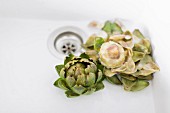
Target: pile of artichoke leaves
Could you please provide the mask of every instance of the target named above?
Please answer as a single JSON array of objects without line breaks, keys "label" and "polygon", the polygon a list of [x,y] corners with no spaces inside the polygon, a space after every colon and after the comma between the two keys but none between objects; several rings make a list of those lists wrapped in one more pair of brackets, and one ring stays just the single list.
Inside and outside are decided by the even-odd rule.
[{"label": "pile of artichoke leaves", "polygon": [[60,78],[56,80],[54,84],[55,86],[65,90],[66,97],[76,97],[82,95],[88,95],[104,88],[103,80],[105,79],[112,84],[117,85],[122,85],[126,91],[137,91],[141,90],[145,88],[149,85],[148,81],[153,79],[153,73],[159,71],[159,68],[152,58],[152,50],[150,41],[146,38],[144,36],[137,28],[132,32],[125,30],[123,31],[120,24],[116,23],[117,22],[106,21],[104,26],[100,29],[108,35],[104,38],[95,34],[91,35],[83,46],[86,51],[78,57],[71,54],[67,57],[66,57],[63,65],[56,65],[56,69],[60,77]]}]

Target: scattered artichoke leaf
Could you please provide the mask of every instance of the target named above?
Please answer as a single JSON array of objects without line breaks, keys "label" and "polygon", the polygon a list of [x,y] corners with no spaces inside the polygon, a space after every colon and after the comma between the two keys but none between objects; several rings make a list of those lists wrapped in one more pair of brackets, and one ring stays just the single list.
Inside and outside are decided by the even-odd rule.
[{"label": "scattered artichoke leaf", "polygon": [[116,74],[116,72],[112,72],[111,69],[105,68],[104,68],[103,72],[104,70],[104,75],[108,77],[111,77]]},{"label": "scattered artichoke leaf", "polygon": [[119,44],[123,47],[128,49],[132,49],[134,47],[134,43],[133,43],[132,39],[130,39],[126,41],[122,40],[118,41]]},{"label": "scattered artichoke leaf", "polygon": [[133,73],[133,76],[137,76],[142,75],[143,76],[147,76],[151,74],[160,70],[156,63],[155,63],[150,55],[144,55],[146,56],[142,59],[140,61],[136,66],[138,70],[137,72]]},{"label": "scattered artichoke leaf", "polygon": [[70,90],[69,89],[67,86],[65,81],[61,78],[57,79],[54,83],[54,87],[55,86],[62,89],[66,90]]},{"label": "scattered artichoke leaf", "polygon": [[86,54],[95,61],[99,60],[98,59],[98,54],[96,50],[88,50],[84,53]]},{"label": "scattered artichoke leaf", "polygon": [[55,66],[55,68],[58,74],[60,74],[61,69],[65,66],[63,65],[59,65]]},{"label": "scattered artichoke leaf", "polygon": [[132,87],[131,87],[130,91],[139,91],[145,88],[149,85],[149,82],[148,82],[144,80],[137,80],[136,84]]},{"label": "scattered artichoke leaf", "polygon": [[104,42],[104,39],[100,37],[96,37],[94,43],[94,50],[98,51],[99,52],[101,46]]},{"label": "scattered artichoke leaf", "polygon": [[81,95],[77,94],[70,90],[66,91],[65,93],[68,98],[71,98],[76,97]]},{"label": "scattered artichoke leaf", "polygon": [[148,48],[145,46],[141,44],[137,43],[135,45],[134,43],[133,51],[143,52],[144,53],[148,53]]},{"label": "scattered artichoke leaf", "polygon": [[135,73],[137,70],[134,62],[132,58],[131,51],[128,51],[128,53],[127,58],[125,63],[126,67],[126,70],[121,73],[130,74]]},{"label": "scattered artichoke leaf", "polygon": [[91,35],[87,40],[85,44],[83,45],[88,48],[89,47],[90,47],[94,46],[94,42],[96,37],[96,35]]},{"label": "scattered artichoke leaf", "polygon": [[111,77],[106,77],[106,80],[111,83],[114,84],[119,85],[123,84],[122,83],[117,76],[118,75],[115,75]]},{"label": "scattered artichoke leaf", "polygon": [[149,40],[145,38],[146,39],[143,39],[139,42],[140,44],[145,46],[148,50],[148,54],[150,54],[151,50],[151,44]]},{"label": "scattered artichoke leaf", "polygon": [[133,51],[133,55],[132,58],[134,62],[136,62],[142,59],[143,57],[144,59],[145,54],[143,52]]},{"label": "scattered artichoke leaf", "polygon": [[136,77],[132,76],[132,75],[120,73],[119,76],[122,76],[120,77],[133,81],[137,80],[136,79]]},{"label": "scattered artichoke leaf", "polygon": [[135,29],[133,32],[133,35],[137,36],[139,38],[144,39],[145,38],[142,33],[141,33],[139,29]]},{"label": "scattered artichoke leaf", "polygon": [[109,21],[106,21],[104,27],[101,29],[103,30],[110,35],[113,34],[122,34],[123,32],[121,28],[117,23],[113,23]]},{"label": "scattered artichoke leaf", "polygon": [[138,79],[147,80],[152,80],[153,79],[153,75],[151,74],[147,76],[143,76],[141,75],[137,76]]},{"label": "scattered artichoke leaf", "polygon": [[131,91],[131,89],[136,83],[136,81],[132,81],[124,78],[121,78],[121,82],[123,83],[124,89],[124,90],[129,91]]},{"label": "scattered artichoke leaf", "polygon": [[68,54],[70,55],[66,57],[64,61],[64,65],[65,65],[74,58],[74,55],[72,54]]}]

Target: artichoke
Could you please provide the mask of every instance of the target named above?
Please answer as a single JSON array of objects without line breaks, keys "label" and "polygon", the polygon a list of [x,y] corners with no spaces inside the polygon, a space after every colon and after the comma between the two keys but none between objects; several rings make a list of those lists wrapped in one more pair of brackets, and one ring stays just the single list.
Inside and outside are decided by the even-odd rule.
[{"label": "artichoke", "polygon": [[103,78],[103,71],[102,66],[101,66],[92,60],[89,56],[84,53],[77,57],[71,54],[67,57],[65,58],[64,65],[58,65],[57,64],[56,69],[60,77],[55,81],[54,85],[59,88],[66,90],[65,93],[67,97],[76,97],[82,95],[88,95],[96,91],[103,89],[104,87],[103,82],[102,84]]},{"label": "artichoke", "polygon": [[[96,35],[92,35],[87,41],[84,45],[87,54],[89,54],[91,58],[99,60],[99,61],[104,67],[103,72],[106,77],[106,78],[110,83],[119,85],[123,85],[125,90],[128,91],[138,91],[143,89],[149,85],[149,80],[153,79],[153,73],[159,71],[159,67],[157,65],[154,61],[151,54],[152,52],[151,45],[150,41],[146,38],[144,36],[138,29],[135,29],[132,33],[129,31],[123,31],[121,27],[118,23],[114,22],[107,21],[104,26],[101,30],[105,31],[107,33],[108,37],[105,39],[101,37],[97,37]],[[94,53],[96,54],[90,54],[90,51]]]}]

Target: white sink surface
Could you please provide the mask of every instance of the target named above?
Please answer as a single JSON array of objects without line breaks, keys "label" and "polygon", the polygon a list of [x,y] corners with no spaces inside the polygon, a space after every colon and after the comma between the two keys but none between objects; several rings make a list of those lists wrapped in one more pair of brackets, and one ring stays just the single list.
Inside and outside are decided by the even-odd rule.
[{"label": "white sink surface", "polygon": [[[122,14],[113,11],[114,17],[110,15],[111,11],[100,14],[97,9],[102,12],[101,6],[106,5],[111,6],[108,2],[100,1],[96,10],[92,8],[92,12],[84,7],[79,11],[72,6],[81,7],[77,5],[81,3],[81,2],[76,3],[69,7],[68,1],[59,3],[60,7],[55,9],[56,0],[53,5],[51,0],[48,2],[36,0],[34,5],[31,5],[35,1],[28,1],[25,3],[17,0],[12,1],[8,4],[6,1],[0,0],[4,5],[0,4],[1,8],[0,13],[0,113],[170,113],[170,108],[167,106],[170,105],[170,81],[169,72],[168,68],[170,64],[169,60],[170,56],[169,52],[170,48],[169,42],[170,40],[165,33],[169,33],[169,25],[166,30],[162,23],[166,23],[168,21],[160,22],[161,19],[155,19],[153,15],[147,11],[149,5],[145,5],[145,1],[138,1],[144,7],[138,7],[136,2],[131,5],[138,9],[133,11],[132,8],[124,4],[123,6],[127,7],[127,11],[123,9]],[[155,77],[150,86],[141,91],[133,93],[124,91],[122,87],[114,85],[104,82],[105,86],[105,89],[88,96],[82,96],[70,99],[64,95],[64,91],[53,86],[53,82],[58,78],[57,72],[55,70],[54,66],[63,62],[61,59],[58,59],[51,54],[48,49],[47,44],[48,39],[51,33],[58,28],[64,26],[75,26],[81,28],[88,36],[95,31],[93,31],[87,27],[88,23],[92,20],[102,20],[119,17],[134,21],[139,21],[144,24],[147,29],[142,28],[146,35],[150,37],[154,47],[154,53],[155,59],[162,70],[154,75]],[[91,2],[87,1],[90,4],[90,8],[95,5],[96,1]],[[119,5],[125,2],[114,1]],[[68,7],[68,9],[61,9],[62,6]],[[30,10],[26,3],[32,7]],[[130,14],[125,14],[129,11],[133,12]],[[126,4],[130,2],[126,0]],[[141,11],[141,15],[137,13]],[[39,9],[36,10],[36,5]],[[96,17],[92,14],[95,13]],[[43,9],[47,7],[47,10]],[[103,8],[105,11],[107,8]],[[44,11],[44,14],[40,11]],[[143,15],[143,18],[139,18]],[[18,1],[18,3],[13,2]]]}]

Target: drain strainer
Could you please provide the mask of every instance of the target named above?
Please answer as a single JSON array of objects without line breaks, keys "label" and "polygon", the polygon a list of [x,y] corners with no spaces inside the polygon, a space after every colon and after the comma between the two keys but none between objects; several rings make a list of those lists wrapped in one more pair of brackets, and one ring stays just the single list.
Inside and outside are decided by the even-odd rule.
[{"label": "drain strainer", "polygon": [[81,53],[81,45],[83,42],[83,37],[85,37],[85,33],[80,29],[76,27],[72,27],[68,26],[70,27],[63,27],[56,30],[51,34],[49,39],[48,42],[48,47],[51,53],[57,57],[60,58],[62,58],[71,53],[73,54],[77,54]]}]

